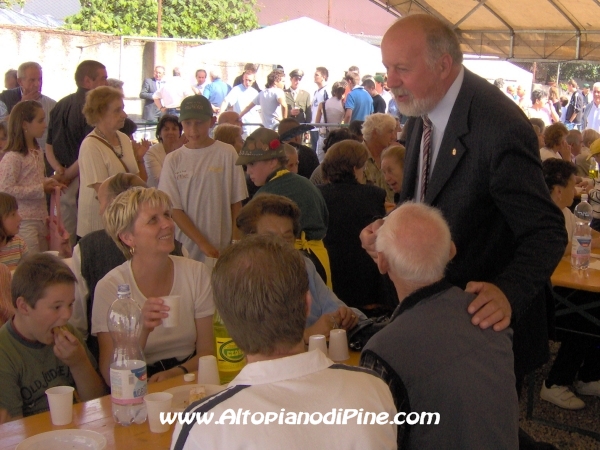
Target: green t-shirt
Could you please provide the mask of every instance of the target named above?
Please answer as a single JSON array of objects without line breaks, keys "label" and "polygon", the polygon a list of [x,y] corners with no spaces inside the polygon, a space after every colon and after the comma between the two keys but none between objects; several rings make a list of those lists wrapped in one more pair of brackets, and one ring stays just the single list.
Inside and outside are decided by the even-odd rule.
[{"label": "green t-shirt", "polygon": [[284,196],[294,201],[298,206],[301,212],[300,222],[301,230],[305,232],[306,240],[321,240],[325,237],[327,230],[329,215],[325,201],[320,191],[307,179],[294,173],[289,172],[270,180],[257,191],[256,195],[263,193],[269,193]]},{"label": "green t-shirt", "polygon": [[[69,385],[75,388],[75,383],[68,366],[54,355],[53,346],[40,343],[27,341],[15,331],[11,319],[0,328],[0,408],[6,409],[11,416],[28,416],[49,410],[49,408],[45,392],[49,387]],[[94,358],[88,350],[79,332],[69,324],[67,324],[68,330],[82,343],[93,366],[97,367]]]}]

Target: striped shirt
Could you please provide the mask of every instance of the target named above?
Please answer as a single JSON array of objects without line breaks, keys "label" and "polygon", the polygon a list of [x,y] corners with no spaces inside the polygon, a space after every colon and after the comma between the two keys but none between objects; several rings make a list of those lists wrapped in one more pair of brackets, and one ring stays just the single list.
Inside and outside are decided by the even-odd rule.
[{"label": "striped shirt", "polygon": [[15,269],[20,260],[27,254],[28,250],[25,242],[19,235],[15,235],[4,247],[0,248],[0,263],[6,265],[11,270]]}]

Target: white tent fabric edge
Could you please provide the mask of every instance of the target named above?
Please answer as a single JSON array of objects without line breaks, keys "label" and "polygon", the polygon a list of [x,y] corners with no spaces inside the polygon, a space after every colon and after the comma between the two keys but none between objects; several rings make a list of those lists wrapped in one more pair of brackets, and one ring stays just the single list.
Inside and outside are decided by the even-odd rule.
[{"label": "white tent fabric edge", "polygon": [[294,69],[302,69],[305,74],[300,86],[312,94],[314,90],[313,75],[316,67],[323,66],[329,70],[329,84],[342,79],[346,70],[352,65],[358,66],[362,75],[386,72],[381,61],[380,49],[359,39],[306,17],[292,20],[205,45],[188,48],[185,53],[183,71],[187,74],[194,74],[196,69],[203,68],[208,69],[215,68],[222,73],[223,80],[232,83],[235,77],[240,74],[244,64],[250,62],[260,66],[256,81],[263,86],[271,66],[279,64],[284,67],[286,74],[286,85],[289,80],[288,74]]}]

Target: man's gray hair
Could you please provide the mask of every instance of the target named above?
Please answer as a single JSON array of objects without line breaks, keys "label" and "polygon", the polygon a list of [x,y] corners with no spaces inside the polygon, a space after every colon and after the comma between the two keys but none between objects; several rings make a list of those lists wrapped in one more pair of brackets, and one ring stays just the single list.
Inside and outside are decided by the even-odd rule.
[{"label": "man's gray hair", "polygon": [[122,91],[123,89],[124,82],[118,79],[113,78],[109,78],[106,80],[108,86],[118,89]]},{"label": "man's gray hair", "polygon": [[284,146],[284,151],[285,153],[288,157],[295,154],[298,155],[298,151],[297,150],[294,146],[287,144],[285,145]]},{"label": "man's gray hair", "polygon": [[600,82],[595,82],[592,87],[592,90],[600,90]]},{"label": "man's gray hair", "polygon": [[432,16],[423,14],[411,16],[407,17],[417,17],[425,34],[428,50],[427,60],[431,66],[444,54],[450,54],[454,64],[461,64],[463,60],[463,54],[460,48],[460,43],[456,34],[452,28],[441,20]]},{"label": "man's gray hair", "polygon": [[379,113],[375,113],[367,116],[362,126],[363,137],[365,141],[369,141],[372,139],[374,131],[376,131],[381,134],[388,128],[395,129],[397,125],[396,120],[394,117],[388,114]]},{"label": "man's gray hair", "polygon": [[415,285],[424,286],[438,281],[443,278],[446,266],[449,262],[452,245],[449,227],[439,210],[430,206],[420,203],[405,202],[390,214],[381,228],[377,231],[376,246],[377,251],[383,254],[387,261],[390,273],[402,280]]},{"label": "man's gray hair", "polygon": [[210,72],[210,77],[213,78],[218,79],[216,78],[221,78],[221,76],[220,72],[215,69],[211,69]]},{"label": "man's gray hair", "polygon": [[30,68],[36,68],[41,71],[42,69],[41,65],[40,64],[36,62],[31,61],[23,63],[18,67],[17,72],[17,79],[21,79],[25,78],[25,72]]}]

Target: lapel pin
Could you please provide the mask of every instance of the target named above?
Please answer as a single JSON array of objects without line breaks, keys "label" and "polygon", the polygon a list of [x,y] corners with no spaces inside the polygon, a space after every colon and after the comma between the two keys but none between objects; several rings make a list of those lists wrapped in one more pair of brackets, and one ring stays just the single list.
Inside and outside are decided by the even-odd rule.
[{"label": "lapel pin", "polygon": [[456,151],[455,147],[452,151],[452,155],[455,156],[456,156],[457,151]]}]

